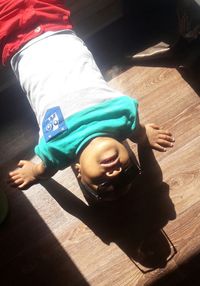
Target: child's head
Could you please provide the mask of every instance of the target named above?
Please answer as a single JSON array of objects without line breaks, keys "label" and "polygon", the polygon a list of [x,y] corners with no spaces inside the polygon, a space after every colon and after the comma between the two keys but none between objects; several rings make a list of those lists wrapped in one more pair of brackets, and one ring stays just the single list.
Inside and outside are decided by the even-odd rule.
[{"label": "child's head", "polygon": [[81,186],[84,190],[88,192],[98,199],[100,198],[101,194],[105,200],[112,200],[116,199],[124,193],[130,188],[132,176],[133,178],[135,173],[131,173],[131,177],[129,173],[133,171],[133,164],[135,169],[137,168],[130,158],[130,154],[125,145],[114,139],[109,137],[97,137],[91,141],[82,151],[79,158],[79,162],[75,166],[77,177],[79,181]]}]

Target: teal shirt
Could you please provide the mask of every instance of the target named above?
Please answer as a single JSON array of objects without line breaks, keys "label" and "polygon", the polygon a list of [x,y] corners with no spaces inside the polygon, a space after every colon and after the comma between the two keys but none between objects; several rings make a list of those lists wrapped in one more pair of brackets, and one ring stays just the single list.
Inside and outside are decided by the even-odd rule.
[{"label": "teal shirt", "polygon": [[122,141],[128,138],[134,131],[137,125],[138,101],[127,96],[122,96],[114,99],[108,100],[92,107],[87,108],[65,119],[63,123],[65,126],[64,131],[62,131],[48,141],[43,136],[40,140],[39,143],[35,148],[35,152],[41,159],[47,167],[61,170],[76,162],[77,155],[89,142],[92,138],[105,136],[114,138],[117,140]]}]

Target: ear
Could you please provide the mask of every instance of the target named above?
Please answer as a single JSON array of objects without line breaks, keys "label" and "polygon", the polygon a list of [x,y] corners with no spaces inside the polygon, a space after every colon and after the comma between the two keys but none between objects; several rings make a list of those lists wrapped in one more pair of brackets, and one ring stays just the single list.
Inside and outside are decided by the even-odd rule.
[{"label": "ear", "polygon": [[81,168],[79,163],[76,163],[74,166],[76,176],[79,181],[81,178]]}]

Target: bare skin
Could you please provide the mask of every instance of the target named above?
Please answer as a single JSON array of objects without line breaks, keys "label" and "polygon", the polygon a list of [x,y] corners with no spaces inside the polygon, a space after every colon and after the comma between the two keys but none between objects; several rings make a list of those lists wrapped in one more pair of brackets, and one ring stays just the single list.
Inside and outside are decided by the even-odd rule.
[{"label": "bare skin", "polygon": [[[47,169],[43,163],[36,164],[32,162],[23,160],[18,163],[19,168],[9,173],[9,177],[8,182],[11,186],[21,190],[26,189],[32,185],[39,182],[39,180],[51,177],[56,173],[56,170],[51,170]],[[140,145],[148,147],[161,152],[165,152],[168,149],[173,147],[175,141],[171,133],[167,130],[162,129],[158,126],[152,123],[153,124],[140,125],[138,129],[130,139],[134,142]],[[84,176],[84,168],[81,169],[80,161],[78,165],[78,179]],[[124,165],[128,162],[128,158],[124,157],[122,149],[122,158],[126,158],[122,160]],[[94,150],[93,154],[89,154],[94,161],[96,155]],[[117,164],[117,169],[112,172],[114,177],[115,173],[118,172],[119,167]],[[95,139],[86,146],[90,146],[92,143],[94,147]],[[91,169],[93,173],[94,170],[94,166],[93,163]],[[97,175],[99,166],[96,163],[97,167]],[[86,152],[84,148],[82,153]],[[88,161],[88,154],[86,158]],[[99,141],[102,141],[100,137]],[[107,139],[107,140],[109,144],[109,139]],[[110,173],[109,176],[113,176]],[[98,147],[99,142],[96,146]],[[108,147],[105,151],[107,152]],[[117,144],[122,144],[118,142]],[[119,148],[121,150],[119,146],[117,145]],[[96,150],[96,148],[92,149]]]},{"label": "bare skin", "polygon": [[153,123],[152,123],[144,125],[140,125],[140,128],[138,128],[137,132],[134,132],[134,136],[130,139],[134,142],[141,145],[145,146],[150,147],[155,150],[162,152],[166,152],[168,148],[169,148],[173,147],[175,140],[170,132],[161,128],[157,125]]},{"label": "bare skin", "polygon": [[30,161],[24,160],[20,160],[18,164],[19,169],[17,169],[11,172],[9,172],[8,178],[8,182],[10,186],[23,190],[28,188],[33,185],[37,183],[42,179],[50,178],[52,176],[57,172],[54,170],[47,170],[47,169],[43,163],[41,163],[37,164]]}]

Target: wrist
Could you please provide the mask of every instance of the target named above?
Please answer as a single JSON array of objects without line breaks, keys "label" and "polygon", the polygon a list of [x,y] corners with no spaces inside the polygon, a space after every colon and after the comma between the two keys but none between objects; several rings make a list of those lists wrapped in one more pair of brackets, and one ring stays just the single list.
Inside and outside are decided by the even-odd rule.
[{"label": "wrist", "polygon": [[45,163],[41,163],[39,164],[35,164],[32,169],[33,174],[36,180],[37,179],[41,179],[45,177],[45,174],[46,168],[44,164]]},{"label": "wrist", "polygon": [[138,144],[141,145],[146,145],[147,141],[146,130],[145,125],[141,124],[140,124],[134,132],[134,135],[132,137],[133,141]]}]

